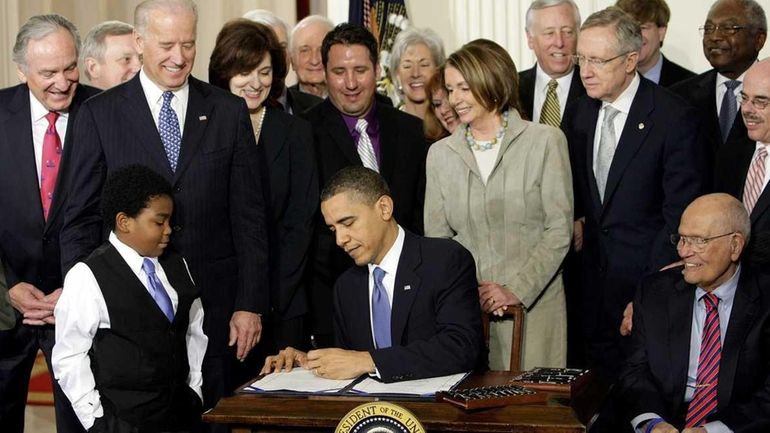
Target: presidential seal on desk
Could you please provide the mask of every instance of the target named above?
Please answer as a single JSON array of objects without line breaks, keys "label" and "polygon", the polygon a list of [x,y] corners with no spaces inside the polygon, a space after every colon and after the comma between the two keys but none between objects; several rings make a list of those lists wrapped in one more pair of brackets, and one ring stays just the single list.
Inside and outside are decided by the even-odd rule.
[{"label": "presidential seal on desk", "polygon": [[386,402],[367,402],[356,407],[345,415],[335,429],[335,433],[425,433],[425,430],[417,418],[408,410],[395,404]]}]

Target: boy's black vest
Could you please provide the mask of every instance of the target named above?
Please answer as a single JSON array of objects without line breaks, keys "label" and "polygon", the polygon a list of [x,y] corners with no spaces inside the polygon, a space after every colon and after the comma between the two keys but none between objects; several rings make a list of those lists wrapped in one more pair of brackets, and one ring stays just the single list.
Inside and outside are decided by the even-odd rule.
[{"label": "boy's black vest", "polygon": [[109,329],[98,329],[89,354],[97,389],[100,393],[105,410],[143,430],[176,430],[189,423],[190,414],[186,413],[191,391],[186,383],[189,370],[186,341],[190,307],[199,294],[189,276],[184,262],[180,256],[169,252],[158,260],[178,296],[178,305],[173,322],[170,323],[144,285],[137,277],[112,244],[106,243],[93,252],[84,262],[93,273],[105,300],[111,325]]}]

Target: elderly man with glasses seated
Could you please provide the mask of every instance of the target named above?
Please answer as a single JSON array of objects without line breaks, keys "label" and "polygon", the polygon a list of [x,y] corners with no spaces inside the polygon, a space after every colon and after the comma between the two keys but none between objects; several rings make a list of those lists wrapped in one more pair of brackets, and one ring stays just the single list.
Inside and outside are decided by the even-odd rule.
[{"label": "elderly man with glasses seated", "polygon": [[569,143],[575,188],[575,217],[584,223],[583,256],[583,315],[586,319],[587,351],[589,366],[605,374],[610,381],[616,378],[620,368],[625,342],[618,332],[624,308],[632,299],[635,288],[642,277],[674,261],[677,253],[667,237],[674,233],[685,206],[702,193],[702,187],[696,114],[682,100],[638,74],[636,68],[642,41],[639,23],[617,7],[611,7],[591,15],[582,26],[574,60],[580,67],[580,73],[587,95],[575,101],[575,110],[561,122]]},{"label": "elderly man with glasses seated", "polygon": [[743,258],[751,230],[748,213],[742,203],[728,194],[719,193],[701,196],[684,211],[677,233],[671,237],[685,266],[657,273],[643,280],[634,300],[634,330],[630,355],[614,395],[622,423],[610,431],[624,431],[623,427],[646,433],[770,431],[770,384],[767,380],[770,372],[770,282],[766,273],[762,273]]}]

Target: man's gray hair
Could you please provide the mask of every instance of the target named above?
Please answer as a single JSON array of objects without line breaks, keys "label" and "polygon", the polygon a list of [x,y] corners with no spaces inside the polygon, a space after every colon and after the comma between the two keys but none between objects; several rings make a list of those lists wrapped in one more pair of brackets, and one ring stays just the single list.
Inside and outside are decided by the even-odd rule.
[{"label": "man's gray hair", "polygon": [[[131,25],[121,21],[116,21],[106,21],[96,25],[92,28],[84,39],[80,56],[82,62],[88,58],[92,58],[100,62],[104,62],[104,55],[106,50],[105,41],[108,36],[121,36],[133,33],[134,27]],[[89,75],[88,70],[86,67],[86,75]],[[90,75],[88,78],[91,79]]]},{"label": "man's gray hair", "polygon": [[533,25],[534,17],[534,11],[556,6],[565,5],[565,4],[571,6],[575,22],[575,30],[579,30],[581,21],[580,12],[578,7],[573,0],[535,0],[530,5],[526,12],[525,27],[526,32],[530,33]]},{"label": "man's gray hair", "polygon": [[610,6],[589,16],[581,26],[581,32],[589,28],[602,27],[614,27],[618,52],[617,54],[635,52],[640,52],[642,43],[642,38],[640,24],[630,15],[618,7]]},{"label": "man's gray hair", "polygon": [[25,70],[27,66],[27,49],[30,40],[39,40],[60,29],[64,29],[69,32],[73,39],[77,56],[80,51],[81,42],[79,33],[74,25],[64,17],[58,14],[34,15],[19,29],[13,49],[13,61],[21,68]]},{"label": "man's gray hair", "polygon": [[255,9],[244,13],[243,18],[272,27],[281,27],[286,35],[288,40],[290,38],[290,28],[286,21],[276,15],[270,11],[263,9]]},{"label": "man's gray hair", "polygon": [[397,73],[401,58],[408,47],[421,43],[425,45],[429,50],[433,61],[436,67],[438,67],[443,64],[446,58],[444,49],[443,42],[436,32],[431,29],[427,28],[422,29],[410,27],[398,33],[392,47],[389,62],[389,70],[394,82],[398,80]]},{"label": "man's gray hair", "polygon": [[178,12],[180,10],[187,11],[193,14],[195,18],[195,22],[197,27],[198,13],[196,4],[190,0],[145,0],[136,7],[134,14],[134,25],[136,32],[140,35],[144,36],[147,28],[150,12],[162,9]]},{"label": "man's gray hair", "polygon": [[294,42],[296,33],[306,27],[312,24],[319,24],[324,25],[327,29],[327,33],[334,28],[334,24],[330,20],[323,16],[319,15],[309,15],[298,22],[294,27],[291,32],[289,39],[289,49],[290,53],[294,53],[297,49]]},{"label": "man's gray hair", "polygon": [[[745,13],[745,18],[753,33],[755,34],[759,32],[767,33],[767,21],[765,12],[760,4],[754,0],[735,0],[743,9]],[[708,14],[710,15],[714,8],[723,1],[720,0],[713,3],[709,10]]]}]

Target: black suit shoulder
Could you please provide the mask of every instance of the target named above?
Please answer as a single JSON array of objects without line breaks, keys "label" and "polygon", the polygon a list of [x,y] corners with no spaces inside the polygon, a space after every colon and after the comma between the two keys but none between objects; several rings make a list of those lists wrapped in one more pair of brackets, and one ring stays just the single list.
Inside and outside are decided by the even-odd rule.
[{"label": "black suit shoulder", "polygon": [[669,87],[672,85],[697,75],[695,73],[669,60],[664,56],[662,56],[663,61],[659,83],[658,84],[664,87]]},{"label": "black suit shoulder", "polygon": [[697,108],[702,108],[701,104],[708,102],[708,96],[715,93],[716,71],[712,69],[701,74],[692,76],[673,85],[669,89],[682,97]]},{"label": "black suit shoulder", "polygon": [[534,103],[534,89],[536,81],[536,67],[535,67],[519,72],[519,96],[523,112],[522,115],[527,120],[532,120]]}]

